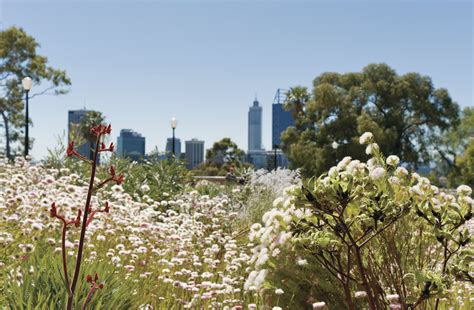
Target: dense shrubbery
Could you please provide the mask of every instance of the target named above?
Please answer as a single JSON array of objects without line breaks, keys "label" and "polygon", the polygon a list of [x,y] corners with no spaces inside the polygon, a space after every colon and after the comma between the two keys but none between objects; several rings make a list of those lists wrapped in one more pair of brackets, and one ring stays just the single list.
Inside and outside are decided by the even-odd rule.
[{"label": "dense shrubbery", "polygon": [[[274,208],[263,215],[263,225],[255,224],[251,227],[250,240],[258,242],[253,251],[252,262],[255,266],[246,283],[247,289],[261,292],[264,296],[273,294],[273,287],[281,284],[271,277],[274,272],[281,273],[279,261],[288,257],[285,253],[289,251],[301,257],[309,257],[330,274],[339,286],[347,306],[353,310],[362,302],[374,310],[390,306],[404,308],[430,305],[438,308],[440,301],[444,307],[460,305],[470,308],[470,289],[473,281],[472,274],[473,251],[470,245],[471,239],[467,223],[472,217],[473,200],[470,196],[472,192],[468,186],[459,186],[456,197],[442,191],[415,173],[410,175],[406,169],[398,166],[399,160],[395,155],[384,158],[369,132],[361,136],[361,144],[367,144],[367,153],[373,156],[366,164],[348,157],[320,177],[306,181],[303,187],[295,187],[287,190],[285,195],[274,202]],[[319,286],[321,274],[309,272],[305,278]],[[333,307],[337,306],[329,294],[320,298]]]}]

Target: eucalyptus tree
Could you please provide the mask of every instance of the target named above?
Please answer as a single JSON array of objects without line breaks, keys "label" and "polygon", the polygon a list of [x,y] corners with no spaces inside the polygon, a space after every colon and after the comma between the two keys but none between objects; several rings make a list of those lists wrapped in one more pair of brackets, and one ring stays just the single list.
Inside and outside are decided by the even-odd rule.
[{"label": "eucalyptus tree", "polygon": [[63,94],[67,92],[66,86],[72,84],[65,71],[56,69],[48,65],[48,58],[37,53],[37,50],[40,46],[33,37],[27,34],[22,28],[14,27],[10,27],[0,32],[0,104],[1,126],[3,127],[5,139],[5,152],[7,157],[11,158],[13,154],[12,144],[18,141],[21,143],[22,130],[25,125],[24,108],[24,101],[23,103],[24,92],[21,86],[21,80],[26,77],[30,77],[34,84],[34,89],[39,89],[30,93],[30,99],[43,94]]},{"label": "eucalyptus tree", "polygon": [[[360,72],[341,73],[327,72],[316,77],[313,82],[313,91],[308,95],[303,87],[294,87],[287,95],[287,108],[298,108],[297,113],[293,113],[296,126],[289,127],[282,135],[282,147],[289,157],[293,167],[300,167],[306,175],[317,175],[326,170],[345,154],[362,159],[365,151],[357,142],[357,138],[362,132],[371,131],[380,143],[381,150],[386,153],[397,155],[405,162],[415,166],[421,162],[427,162],[433,158],[430,153],[433,141],[433,137],[459,123],[459,109],[445,88],[435,88],[430,77],[417,73],[397,74],[394,69],[385,64],[370,64]],[[334,141],[340,146],[335,150],[332,146]]]}]

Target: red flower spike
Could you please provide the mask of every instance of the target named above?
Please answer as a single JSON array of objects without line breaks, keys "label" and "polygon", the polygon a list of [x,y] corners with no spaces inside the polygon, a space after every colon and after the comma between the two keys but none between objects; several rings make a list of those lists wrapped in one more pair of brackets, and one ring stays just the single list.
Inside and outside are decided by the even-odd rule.
[{"label": "red flower spike", "polygon": [[121,185],[123,181],[123,175],[119,175],[116,181],[117,185]]},{"label": "red flower spike", "polygon": [[73,155],[74,155],[74,141],[71,141],[68,145],[67,152],[67,156],[70,157]]},{"label": "red flower spike", "polygon": [[55,202],[53,202],[51,206],[50,212],[50,216],[52,217],[56,217],[57,215],[57,208],[55,204]]},{"label": "red flower spike", "polygon": [[114,143],[112,142],[109,147],[109,151],[112,152],[114,151]]},{"label": "red flower spike", "polygon": [[101,289],[103,289],[104,285],[104,284],[101,283],[98,287]]},{"label": "red flower spike", "polygon": [[101,150],[105,150],[106,148],[105,143],[103,142],[101,142]]},{"label": "red flower spike", "polygon": [[78,228],[80,226],[81,220],[82,211],[79,208],[78,213],[78,214],[74,222],[75,227]]},{"label": "red flower spike", "polygon": [[114,166],[110,166],[110,174],[112,178],[115,178],[116,173],[115,170]]},{"label": "red flower spike", "polygon": [[105,204],[104,212],[109,213],[109,204],[107,200]]},{"label": "red flower spike", "polygon": [[94,281],[95,283],[98,279],[98,276],[96,272],[95,274]]},{"label": "red flower spike", "polygon": [[104,133],[110,134],[112,129],[111,126],[111,124],[110,124],[105,128],[105,132]]},{"label": "red flower spike", "polygon": [[92,281],[92,276],[88,274],[86,277],[86,282],[87,282],[91,283]]}]

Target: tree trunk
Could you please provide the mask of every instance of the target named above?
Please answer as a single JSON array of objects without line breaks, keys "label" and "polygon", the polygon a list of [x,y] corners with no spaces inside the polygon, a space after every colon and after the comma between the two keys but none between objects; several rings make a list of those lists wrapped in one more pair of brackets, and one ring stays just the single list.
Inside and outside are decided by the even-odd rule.
[{"label": "tree trunk", "polygon": [[5,140],[6,156],[8,159],[12,159],[11,158],[10,139],[9,126],[8,118],[4,111],[1,112],[4,124],[5,132]]}]

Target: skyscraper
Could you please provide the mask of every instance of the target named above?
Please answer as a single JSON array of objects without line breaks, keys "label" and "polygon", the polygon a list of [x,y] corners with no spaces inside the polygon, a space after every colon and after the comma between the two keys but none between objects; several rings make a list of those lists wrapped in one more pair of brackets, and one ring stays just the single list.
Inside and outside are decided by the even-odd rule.
[{"label": "skyscraper", "polygon": [[120,135],[117,139],[117,156],[122,157],[127,157],[133,160],[137,161],[142,160],[145,156],[145,137],[138,133],[130,129],[123,129],[120,131]]},{"label": "skyscraper", "polygon": [[[78,126],[87,113],[92,112],[92,111],[84,109],[82,110],[72,110],[68,111],[68,144],[72,138],[77,141],[77,137],[82,137],[79,126]],[[80,145],[76,145],[75,148],[78,153],[89,159],[90,155],[89,143],[87,141],[83,141],[84,143]]]},{"label": "skyscraper", "polygon": [[[175,138],[175,156],[176,158],[180,158],[181,154],[181,142],[179,138]],[[166,153],[168,154],[172,154],[172,140],[174,139],[170,138],[167,138],[166,147]]]},{"label": "skyscraper", "polygon": [[248,151],[262,151],[262,107],[260,107],[257,99],[255,98],[253,105],[249,108],[248,117]]},{"label": "skyscraper", "polygon": [[282,132],[286,130],[290,126],[294,126],[294,122],[291,111],[286,111],[284,108],[285,95],[285,91],[281,89],[277,89],[277,90],[272,107],[272,148],[278,148],[281,143],[281,136]]},{"label": "skyscraper", "polygon": [[185,158],[187,162],[187,167],[188,169],[192,169],[200,164],[204,161],[204,141],[202,141],[197,139],[193,139],[191,140],[185,141]]}]

